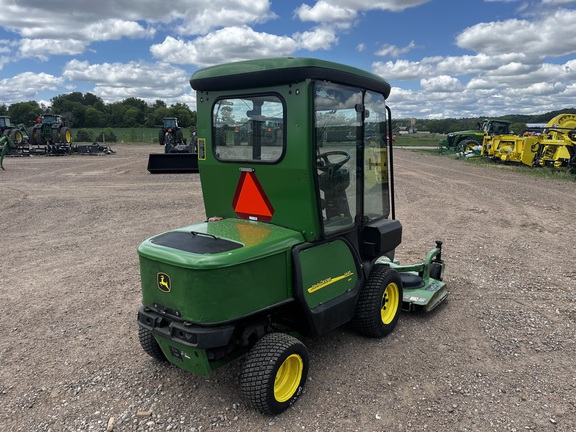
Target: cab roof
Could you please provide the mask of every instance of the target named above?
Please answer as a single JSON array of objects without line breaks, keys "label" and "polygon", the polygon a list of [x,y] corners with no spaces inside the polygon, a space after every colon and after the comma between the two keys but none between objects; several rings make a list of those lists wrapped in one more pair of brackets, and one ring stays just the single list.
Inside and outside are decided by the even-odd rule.
[{"label": "cab roof", "polygon": [[359,87],[383,94],[386,99],[390,95],[391,86],[387,81],[378,75],[353,67],[333,62],[310,58],[281,57],[242,61],[208,67],[194,72],[190,80],[193,89],[199,91],[219,91],[267,87],[294,83],[303,81],[307,79],[322,80]]}]

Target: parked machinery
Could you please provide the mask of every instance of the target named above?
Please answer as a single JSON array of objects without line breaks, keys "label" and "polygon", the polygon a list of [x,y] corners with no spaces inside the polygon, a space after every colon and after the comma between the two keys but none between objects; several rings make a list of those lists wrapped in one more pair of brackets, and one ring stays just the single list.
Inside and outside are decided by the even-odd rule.
[{"label": "parked machinery", "polygon": [[168,117],[163,119],[163,125],[158,134],[158,138],[159,144],[164,146],[164,153],[150,153],[147,170],[151,173],[198,173],[198,159],[196,151],[196,132],[194,131],[190,142],[187,143],[182,130],[178,124],[178,119],[174,117]]},{"label": "parked machinery", "polygon": [[446,139],[440,140],[438,149],[440,153],[452,152],[463,156],[473,154],[479,154],[481,149],[483,140],[486,135],[491,136],[509,133],[510,122],[501,120],[485,119],[482,124],[478,123],[478,128],[474,130],[469,130],[452,132],[447,135]]},{"label": "parked machinery", "polygon": [[37,153],[56,154],[67,154],[72,152],[72,135],[70,130],[66,125],[64,116],[56,114],[43,114],[38,117],[36,122],[28,131],[30,144],[36,147],[30,151]]},{"label": "parked machinery", "polygon": [[11,118],[8,116],[0,116],[0,130],[1,136],[9,137],[14,144],[18,145],[22,144],[24,140],[24,136],[20,125],[17,126],[11,123]]},{"label": "parked machinery", "polygon": [[482,155],[491,159],[506,162],[521,163],[528,166],[539,167],[547,166],[555,168],[567,168],[572,169],[576,167],[576,114],[560,114],[549,121],[546,126],[540,134],[527,133],[520,136],[506,134],[485,137],[482,146]]},{"label": "parked machinery", "polygon": [[0,116],[0,168],[4,170],[3,163],[4,157],[8,155],[12,156],[27,155],[28,153],[28,136],[24,125],[20,124],[16,126],[12,124],[9,116]]}]

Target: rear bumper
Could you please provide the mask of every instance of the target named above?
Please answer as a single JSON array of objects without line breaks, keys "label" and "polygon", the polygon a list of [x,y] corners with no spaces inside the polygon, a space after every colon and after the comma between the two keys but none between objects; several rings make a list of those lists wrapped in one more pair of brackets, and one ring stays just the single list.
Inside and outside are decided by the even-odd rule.
[{"label": "rear bumper", "polygon": [[138,312],[138,324],[142,327],[150,331],[155,335],[178,343],[191,348],[200,349],[209,349],[223,347],[227,346],[230,342],[236,326],[229,324],[221,325],[210,327],[203,327],[187,323],[187,322],[160,312],[148,307],[142,305]]}]

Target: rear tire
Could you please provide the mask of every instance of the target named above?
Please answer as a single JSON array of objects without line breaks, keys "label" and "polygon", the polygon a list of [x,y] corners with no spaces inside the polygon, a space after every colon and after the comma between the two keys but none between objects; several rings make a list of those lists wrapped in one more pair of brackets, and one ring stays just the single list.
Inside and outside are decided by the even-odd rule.
[{"label": "rear tire", "polygon": [[44,136],[42,132],[42,128],[40,127],[35,127],[32,132],[32,134],[33,140],[36,145],[45,145],[46,141]]},{"label": "rear tire", "polygon": [[59,135],[61,142],[68,144],[72,143],[72,135],[70,129],[67,127],[62,127],[59,131]]},{"label": "rear tire", "polygon": [[402,282],[400,276],[397,271],[385,265],[377,264],[374,265],[366,282],[360,293],[352,322],[354,329],[361,334],[370,337],[377,338],[381,338],[391,333],[397,325],[401,309],[403,294]]},{"label": "rear tire", "polygon": [[61,142],[61,138],[58,129],[52,129],[52,144],[56,144]]},{"label": "rear tire", "polygon": [[140,344],[143,350],[149,355],[159,361],[163,362],[167,362],[167,359],[153,335],[151,331],[143,328],[139,326],[139,338]]},{"label": "rear tire", "polygon": [[183,138],[183,133],[181,129],[177,129],[174,134],[175,134],[175,143],[178,145],[184,143],[185,145],[185,141]]},{"label": "rear tire", "polygon": [[308,351],[303,343],[297,339],[289,335],[281,333],[270,333],[261,338],[255,345],[250,352],[243,367],[240,378],[241,391],[251,405],[263,413],[271,415],[279,414],[291,406],[301,395],[307,376],[309,365]]},{"label": "rear tire", "polygon": [[33,145],[37,145],[36,141],[35,143],[34,132],[34,127],[31,127],[26,129],[28,137],[28,141]]}]

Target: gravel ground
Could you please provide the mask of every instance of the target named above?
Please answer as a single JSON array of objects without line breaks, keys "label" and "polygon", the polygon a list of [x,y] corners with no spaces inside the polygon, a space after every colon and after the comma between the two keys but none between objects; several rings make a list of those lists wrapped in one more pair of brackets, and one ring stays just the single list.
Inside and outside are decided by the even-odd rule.
[{"label": "gravel ground", "polygon": [[321,339],[305,340],[311,359],[309,378],[300,401],[282,415],[268,418],[250,408],[242,399],[238,385],[240,361],[219,369],[213,379],[198,378],[178,368],[157,363],[140,349],[137,334],[136,313],[140,303],[139,271],[136,247],[149,236],[205,219],[199,180],[196,174],[150,175],[146,169],[148,154],[157,148],[143,145],[116,145],[116,155],[53,157],[7,158],[0,174],[1,246],[0,357],[0,431],[215,431],[576,431],[576,266],[576,183],[523,175],[513,167],[476,165],[448,158],[402,150],[396,151],[396,188],[397,216],[404,224],[404,239],[395,256],[403,263],[420,262],[437,239],[443,240],[449,299],[430,315],[403,314],[394,333],[382,340],[365,339],[344,327]]}]

